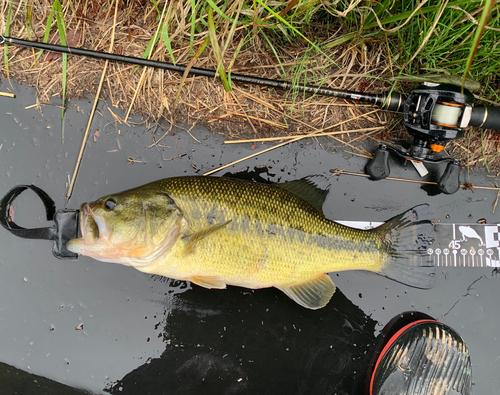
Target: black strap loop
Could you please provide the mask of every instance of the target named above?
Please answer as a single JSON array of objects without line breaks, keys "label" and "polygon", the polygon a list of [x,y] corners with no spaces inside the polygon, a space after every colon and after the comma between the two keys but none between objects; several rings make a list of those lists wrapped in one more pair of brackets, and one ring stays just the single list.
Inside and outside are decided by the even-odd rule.
[{"label": "black strap loop", "polygon": [[0,222],[3,227],[18,237],[32,239],[41,239],[52,240],[52,227],[36,228],[27,229],[20,226],[11,220],[10,215],[10,208],[14,200],[23,192],[28,189],[30,189],[36,193],[44,204],[46,212],[46,217],[48,221],[53,221],[56,210],[55,203],[43,190],[33,185],[18,185],[10,190],[3,198],[0,202]]},{"label": "black strap loop", "polygon": [[[75,259],[79,256],[66,248],[66,243],[70,240],[78,237],[78,218],[79,210],[56,210],[54,201],[41,189],[33,185],[18,185],[10,190],[0,201],[0,224],[7,230],[19,237],[29,239],[35,239],[52,240],[53,244],[52,253],[59,259]],[[30,189],[38,195],[44,205],[46,213],[46,217],[48,221],[55,221],[51,227],[37,228],[24,228],[16,224],[11,217],[11,209],[13,201],[24,191]]]}]

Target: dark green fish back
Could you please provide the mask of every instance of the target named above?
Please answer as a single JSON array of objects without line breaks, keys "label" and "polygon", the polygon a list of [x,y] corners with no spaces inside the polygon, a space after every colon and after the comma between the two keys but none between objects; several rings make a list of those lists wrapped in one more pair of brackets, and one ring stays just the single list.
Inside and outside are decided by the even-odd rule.
[{"label": "dark green fish back", "polygon": [[286,190],[275,186],[227,178],[205,177],[194,176],[165,179],[149,185],[165,192],[180,205],[182,211],[188,210],[190,218],[207,218],[213,217],[211,224],[231,220],[233,216],[242,217],[247,217],[250,225],[260,222],[273,224],[279,227],[285,227],[323,236],[345,236],[346,240],[357,242],[371,238],[368,232],[350,228],[335,223],[324,218],[323,214],[307,202]]}]

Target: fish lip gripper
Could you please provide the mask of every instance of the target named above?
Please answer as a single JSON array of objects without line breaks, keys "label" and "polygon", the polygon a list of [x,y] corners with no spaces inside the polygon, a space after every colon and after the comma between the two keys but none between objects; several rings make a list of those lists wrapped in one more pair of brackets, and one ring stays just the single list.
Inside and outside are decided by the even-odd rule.
[{"label": "fish lip gripper", "polygon": [[[67,210],[69,209],[56,210],[54,202],[45,191],[33,185],[18,185],[10,190],[0,201],[0,224],[7,230],[20,238],[49,240],[53,241],[53,246],[52,251],[54,256],[59,259],[77,259],[79,255],[69,251],[66,247],[66,243],[71,239],[78,237],[79,229],[79,210]],[[23,192],[28,189],[33,191],[40,198],[44,205],[46,213],[46,217],[48,221],[54,221],[53,225],[49,227],[35,228],[25,228],[16,224],[13,219],[12,204],[17,197]]]}]

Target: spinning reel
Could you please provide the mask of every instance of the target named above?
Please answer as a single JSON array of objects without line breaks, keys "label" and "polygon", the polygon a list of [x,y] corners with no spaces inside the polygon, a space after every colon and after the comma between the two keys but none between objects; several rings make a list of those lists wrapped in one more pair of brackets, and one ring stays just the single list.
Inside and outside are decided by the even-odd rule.
[{"label": "spinning reel", "polygon": [[388,177],[390,173],[389,158],[390,153],[411,161],[422,177],[428,174],[424,163],[433,165],[447,163],[447,167],[437,184],[439,191],[448,194],[452,194],[459,190],[461,165],[460,161],[443,155],[444,146],[449,141],[463,137],[465,129],[469,125],[487,128],[500,129],[500,109],[492,106],[473,106],[474,97],[469,90],[450,84],[439,84],[426,82],[410,93],[397,111],[403,113],[403,122],[407,130],[413,137],[413,141],[407,149],[400,145],[388,146],[384,144],[379,146],[372,161],[366,167],[366,171],[375,181]]}]

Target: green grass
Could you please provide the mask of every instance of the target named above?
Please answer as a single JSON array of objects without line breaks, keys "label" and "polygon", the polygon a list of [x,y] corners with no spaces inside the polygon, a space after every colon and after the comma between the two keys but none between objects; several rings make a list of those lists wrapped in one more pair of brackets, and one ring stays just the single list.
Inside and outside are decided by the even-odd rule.
[{"label": "green grass", "polygon": [[[61,45],[67,45],[66,40],[66,30],[63,10],[59,0],[55,0],[50,10],[47,20],[44,36],[42,41],[46,43],[48,42],[55,16],[57,30]],[[62,54],[62,71],[61,75],[62,89],[62,102],[61,125],[61,138],[64,143],[64,122],[66,106],[67,75],[68,63],[67,54]],[[32,27],[32,8],[28,6],[25,10],[25,18],[26,30],[29,32]],[[44,51],[39,50],[35,60],[32,64],[32,68],[38,62]],[[7,29],[5,34],[8,35]]]},{"label": "green grass", "polygon": [[462,85],[464,84],[470,70],[475,57],[476,52],[479,48],[487,23],[490,18],[493,5],[497,1],[487,0],[484,3],[484,8],[481,13],[481,17],[475,30],[474,38],[471,45],[467,59],[466,67],[463,76]]},{"label": "green grass", "polygon": [[[227,78],[227,76],[223,62],[221,49],[220,48],[213,16],[214,8],[210,8],[208,15],[208,29],[210,41],[217,64],[216,72],[218,73],[224,88],[228,92],[232,90],[231,85]],[[220,12],[220,10],[217,11]]]},{"label": "green grass", "polygon": [[[214,46],[214,29],[209,27],[209,16],[211,12],[215,24],[219,23],[218,36],[223,42],[226,36],[233,36],[235,27],[260,36],[281,67],[283,48],[303,41],[305,45],[302,56],[297,62],[306,66],[310,57],[322,56],[331,68],[336,65],[332,53],[340,46],[359,47],[367,46],[369,50],[383,43],[387,46],[386,56],[391,58],[394,67],[392,71],[394,75],[419,75],[435,70],[446,74],[461,75],[481,81],[485,85],[482,95],[493,100],[499,99],[494,79],[500,69],[500,6],[491,0],[458,0],[429,2],[410,0],[395,1],[364,2],[352,7],[353,1],[328,2],[292,0],[267,2],[262,0],[244,1],[214,1],[196,2],[189,0],[190,13],[188,20],[191,46],[195,40],[195,35],[207,32]],[[295,68],[295,75],[286,77],[298,83],[304,81],[306,71],[303,66]]]},{"label": "green grass", "polygon": [[[142,57],[149,57],[161,44],[173,63],[187,64],[195,56],[210,57],[226,90],[231,90],[230,72],[240,57],[265,56],[282,72],[278,77],[296,84],[307,83],[320,85],[328,82],[330,70],[342,69],[347,62],[340,56],[350,51],[358,56],[354,65],[360,69],[365,60],[364,54],[383,52],[377,60],[371,57],[368,78],[378,79],[427,74],[447,74],[472,78],[480,82],[483,87],[478,95],[493,101],[500,101],[500,4],[492,0],[438,0],[434,1],[416,0],[385,0],[357,2],[353,0],[272,0],[182,0],[165,2],[161,0],[140,0],[145,15],[152,14],[154,21],[146,26],[150,38]],[[63,20],[60,0],[54,0],[49,14],[45,13],[46,25],[43,40],[47,40],[52,31],[56,28],[62,43],[65,35],[65,22],[78,20],[77,16],[70,14],[80,5],[80,0],[71,0]],[[24,29],[34,32],[32,15],[40,15],[40,11],[30,6],[25,10]],[[63,97],[65,94],[67,59],[63,56]],[[411,89],[396,79],[392,86],[401,91]],[[207,38],[210,43],[202,55],[198,50]],[[8,52],[4,47],[4,61],[8,71]],[[6,33],[10,23],[10,3],[6,23]],[[378,62],[388,66],[379,68],[384,72],[377,74]],[[293,100],[304,99],[292,91]],[[283,65],[295,61],[294,67]],[[124,2],[123,8],[133,3]],[[189,46],[189,51],[180,50]]]},{"label": "green grass", "polygon": [[[166,23],[164,20],[167,3],[165,4],[159,18],[159,25],[151,39],[150,39],[144,52],[141,58],[149,59],[152,53],[155,46],[162,36],[165,45],[170,54],[172,59],[175,64],[175,60],[172,53],[169,36],[168,35],[168,16]],[[159,14],[158,4],[153,0],[152,1],[154,6]],[[137,66],[133,71],[137,71],[141,66]]]},{"label": "green grass", "polygon": [[[415,1],[382,1],[373,5],[368,13],[360,9],[351,11],[344,19],[345,28],[352,31],[325,45],[332,48],[343,43],[355,44],[368,39],[375,42],[388,42],[389,51],[398,72],[415,75],[424,73],[428,70],[438,69],[442,72],[470,77],[485,83],[485,96],[498,101],[498,94],[495,86],[488,86],[489,77],[497,75],[500,69],[500,6],[492,1],[468,0],[456,0],[447,2],[439,1],[430,6],[424,5],[416,12],[414,12],[419,3]],[[444,11],[439,15],[440,8],[445,5]],[[427,36],[427,42],[421,46]],[[491,13],[487,12],[491,7]]]},{"label": "green grass", "polygon": [[[13,3],[11,2],[9,5],[8,12],[6,20],[5,29],[5,36],[9,36],[10,32],[11,15],[12,11],[12,7]],[[8,48],[8,44],[4,43],[4,63],[6,71],[7,76],[9,79],[9,63]]]},{"label": "green grass", "polygon": [[[58,33],[60,39],[61,45],[66,46],[66,30],[63,11],[59,0],[55,0],[51,10],[55,14]],[[61,126],[61,138],[64,143],[64,121],[66,106],[66,97],[67,75],[67,54],[63,53],[62,56],[62,103]]]},{"label": "green grass", "polygon": [[[224,58],[231,39],[244,39],[240,52],[251,47],[257,35],[266,46],[268,51],[281,66],[287,46],[303,46],[301,65],[307,65],[306,60],[311,57],[321,56],[329,67],[335,67],[338,47],[358,48],[361,55],[365,46],[369,51],[381,45],[387,46],[386,57],[390,58],[394,67],[391,71],[393,75],[415,75],[436,69],[448,74],[463,75],[480,80],[487,85],[500,68],[500,6],[494,0],[440,0],[431,2],[423,0],[380,0],[376,2],[345,0],[341,1],[297,0],[206,0],[202,1],[186,0],[164,2],[157,0],[141,0],[145,5],[145,15],[153,8],[160,34],[153,34],[143,54],[144,58],[150,56],[160,37],[172,62],[176,63],[175,48],[183,45],[179,40],[189,39],[191,57],[195,52],[195,44],[209,36],[213,55],[220,70],[235,62]],[[50,32],[54,16],[61,12],[61,4],[56,0],[47,19],[44,42]],[[484,95],[495,100],[499,99],[495,85],[485,87]],[[285,76],[298,82],[306,75],[304,68],[298,67],[295,76]],[[26,31],[33,31],[31,14],[25,17]],[[64,21],[56,18],[60,37],[64,36]],[[180,18],[184,19],[182,32],[178,32]],[[10,11],[6,21],[7,33],[10,20]],[[68,12],[75,8],[70,6]]]}]

